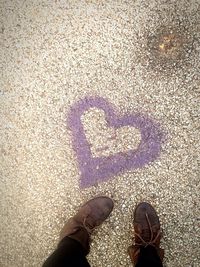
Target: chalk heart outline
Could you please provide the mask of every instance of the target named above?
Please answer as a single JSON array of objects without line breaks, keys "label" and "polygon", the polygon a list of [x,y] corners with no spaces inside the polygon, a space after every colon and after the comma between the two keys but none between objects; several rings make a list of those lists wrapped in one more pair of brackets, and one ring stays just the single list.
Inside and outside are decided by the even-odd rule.
[{"label": "chalk heart outline", "polygon": [[140,142],[141,137],[140,132],[137,128],[128,126],[124,126],[116,129],[112,127],[108,127],[107,122],[105,119],[105,114],[103,110],[96,109],[92,108],[94,109],[89,109],[87,114],[84,113],[84,116],[80,118],[84,126],[84,130],[86,138],[90,145],[90,149],[92,157],[107,157],[116,153],[129,151],[137,148]]},{"label": "chalk heart outline", "polygon": [[[112,177],[127,170],[142,168],[144,166],[152,162],[160,155],[162,143],[164,139],[164,134],[161,129],[160,124],[145,115],[140,113],[134,114],[126,114],[122,116],[116,112],[116,108],[104,98],[100,97],[86,97],[73,105],[70,110],[68,118],[68,124],[72,132],[73,142],[73,147],[76,153],[81,174],[80,181],[80,187],[83,188],[89,187],[103,181],[107,181]],[[121,152],[107,157],[92,157],[89,144],[86,138],[81,120],[81,116],[89,109],[95,107],[104,111],[108,127],[113,127],[115,130],[125,126],[130,126],[139,129],[141,134],[141,140],[137,148],[124,153]]]}]

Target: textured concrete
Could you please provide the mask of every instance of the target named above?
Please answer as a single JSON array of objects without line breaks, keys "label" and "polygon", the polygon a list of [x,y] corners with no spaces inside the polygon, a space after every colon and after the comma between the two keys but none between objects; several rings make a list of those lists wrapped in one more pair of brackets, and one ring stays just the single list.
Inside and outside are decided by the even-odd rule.
[{"label": "textured concrete", "polygon": [[[1,56],[1,107],[0,112],[1,134],[0,222],[0,267],[30,267],[41,266],[42,262],[56,246],[59,232],[65,220],[74,213],[81,202],[97,194],[112,196],[115,202],[115,208],[110,218],[94,234],[90,254],[88,258],[92,266],[97,267],[131,266],[126,247],[131,244],[132,227],[131,220],[133,207],[141,200],[150,201],[159,213],[164,233],[162,245],[166,252],[165,263],[167,267],[199,266],[199,253],[198,248],[200,240],[197,231],[199,227],[199,183],[197,157],[199,146],[198,118],[199,88],[199,48],[200,19],[199,0],[166,1],[162,0],[142,1],[87,0],[59,1],[1,0],[0,52]],[[88,97],[104,97],[119,110],[120,115],[142,113],[150,117],[161,125],[166,137],[160,154],[155,160],[141,168],[124,170],[108,180],[83,189],[79,188],[81,172],[73,145],[73,134],[67,122],[70,109],[78,101]],[[94,157],[101,153],[98,134],[112,131],[105,122],[95,129],[90,126],[103,116],[102,111],[90,110],[82,119],[88,142],[94,142],[92,152]],[[115,149],[111,142],[101,155],[105,156],[119,152],[122,148],[120,140],[129,139],[123,144],[136,148],[141,139],[140,132],[134,128],[136,139],[130,144],[130,127],[120,132],[116,132]]]}]

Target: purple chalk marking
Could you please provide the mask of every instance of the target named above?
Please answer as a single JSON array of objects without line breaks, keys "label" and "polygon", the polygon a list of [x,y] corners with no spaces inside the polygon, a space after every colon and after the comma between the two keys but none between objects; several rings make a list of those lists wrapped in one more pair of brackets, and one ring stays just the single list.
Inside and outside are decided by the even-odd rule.
[{"label": "purple chalk marking", "polygon": [[[85,99],[81,100],[71,108],[68,119],[69,126],[73,135],[73,147],[76,152],[79,166],[81,174],[80,185],[81,188],[85,188],[97,184],[98,182],[105,181],[117,174],[126,170],[141,168],[145,165],[153,161],[160,155],[161,147],[164,135],[160,127],[160,125],[148,117],[142,114],[133,114],[120,116],[116,113],[115,109],[106,99],[99,97],[86,97]],[[108,126],[116,129],[125,126],[131,126],[140,130],[141,136],[141,140],[139,145],[136,150],[131,150],[125,153],[120,152],[107,157],[92,157],[89,144],[88,144],[81,121],[81,117],[84,113],[84,112],[93,107],[101,109],[105,112],[105,116]]]}]

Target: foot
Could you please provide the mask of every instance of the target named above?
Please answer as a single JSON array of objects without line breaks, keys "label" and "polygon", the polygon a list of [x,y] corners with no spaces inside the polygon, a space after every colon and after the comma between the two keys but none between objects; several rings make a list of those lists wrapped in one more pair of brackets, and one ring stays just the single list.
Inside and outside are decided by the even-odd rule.
[{"label": "foot", "polygon": [[60,234],[60,241],[65,237],[67,236],[81,243],[81,244],[86,251],[87,254],[89,251],[90,236],[92,232],[95,228],[96,227],[103,223],[103,222],[110,214],[113,208],[114,205],[113,200],[107,197],[103,196],[101,197],[97,197],[90,200],[83,205],[79,210],[74,217],[70,218],[63,228]]},{"label": "foot", "polygon": [[163,260],[164,254],[164,250],[159,247],[160,245],[161,234],[159,218],[154,208],[149,204],[145,202],[141,202],[136,208],[134,214],[134,222],[133,220],[135,235],[135,243],[131,246],[128,248],[128,252],[134,265],[136,265],[140,251],[140,248],[143,247],[151,246],[155,247],[161,260]]}]

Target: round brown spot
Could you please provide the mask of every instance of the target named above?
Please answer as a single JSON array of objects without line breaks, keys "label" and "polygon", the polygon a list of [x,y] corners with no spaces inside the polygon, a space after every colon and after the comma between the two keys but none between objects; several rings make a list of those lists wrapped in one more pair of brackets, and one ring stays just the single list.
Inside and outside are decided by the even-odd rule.
[{"label": "round brown spot", "polygon": [[180,36],[173,34],[169,34],[167,35],[161,36],[160,40],[159,41],[159,48],[161,54],[162,52],[164,56],[176,56],[177,52],[180,52],[182,44],[182,40]]},{"label": "round brown spot", "polygon": [[149,60],[151,67],[153,66],[161,70],[164,69],[169,69],[180,66],[186,62],[188,57],[193,49],[193,39],[190,34],[186,29],[178,28],[172,28],[161,28],[156,31],[155,34],[149,36],[148,39],[147,46]]}]

